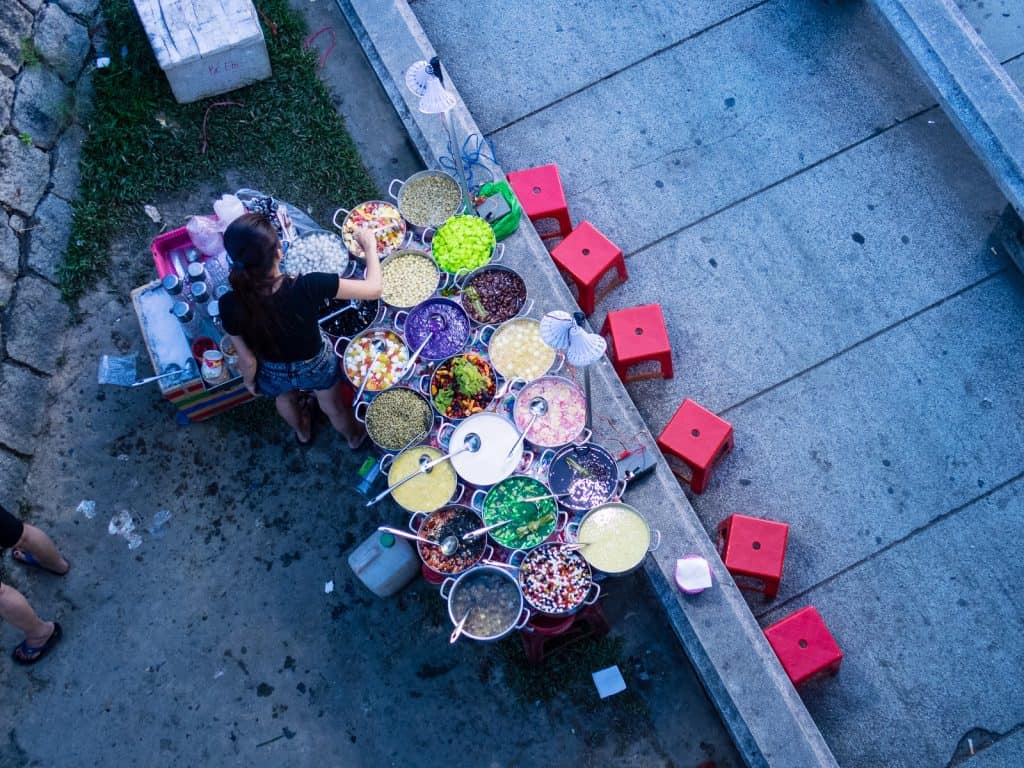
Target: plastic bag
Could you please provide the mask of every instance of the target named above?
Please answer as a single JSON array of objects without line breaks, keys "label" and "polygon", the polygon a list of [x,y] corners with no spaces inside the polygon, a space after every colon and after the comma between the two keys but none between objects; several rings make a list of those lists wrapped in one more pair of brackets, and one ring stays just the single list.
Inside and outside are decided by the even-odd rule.
[{"label": "plastic bag", "polygon": [[514,193],[508,183],[504,181],[487,183],[482,186],[478,193],[480,197],[490,197],[499,193],[509,205],[511,211],[500,219],[491,224],[494,231],[496,240],[501,241],[516,231],[519,225],[522,213],[522,208]]},{"label": "plastic bag", "polygon": [[193,245],[203,254],[209,256],[217,256],[224,252],[223,237],[219,222],[215,217],[205,216],[193,216],[188,220],[187,230]]},{"label": "plastic bag", "polygon": [[224,194],[218,200],[213,203],[213,208],[217,218],[221,231],[225,231],[230,224],[236,219],[247,212],[242,202],[236,195]]}]

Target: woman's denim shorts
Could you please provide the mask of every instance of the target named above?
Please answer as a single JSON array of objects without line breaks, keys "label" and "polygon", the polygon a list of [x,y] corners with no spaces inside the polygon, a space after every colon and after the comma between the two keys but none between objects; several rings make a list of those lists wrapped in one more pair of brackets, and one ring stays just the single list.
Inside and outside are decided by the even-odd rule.
[{"label": "woman's denim shorts", "polygon": [[296,390],[328,390],[340,381],[342,377],[339,361],[329,342],[325,338],[323,348],[319,354],[309,360],[285,363],[260,360],[256,380],[258,394],[268,397],[275,397]]}]

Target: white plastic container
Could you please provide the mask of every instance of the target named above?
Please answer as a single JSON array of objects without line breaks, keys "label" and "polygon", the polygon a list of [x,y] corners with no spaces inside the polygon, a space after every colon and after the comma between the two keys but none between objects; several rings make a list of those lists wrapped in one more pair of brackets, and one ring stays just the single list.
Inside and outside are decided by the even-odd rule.
[{"label": "white plastic container", "polygon": [[348,562],[353,571],[365,586],[380,597],[387,597],[396,593],[409,583],[420,571],[420,561],[413,548],[407,540],[398,538],[387,532],[375,532],[358,546],[348,557]]},{"label": "white plastic container", "polygon": [[252,0],[133,0],[160,67],[165,73],[178,103],[186,103],[229,91],[269,77],[271,69],[263,34]]}]

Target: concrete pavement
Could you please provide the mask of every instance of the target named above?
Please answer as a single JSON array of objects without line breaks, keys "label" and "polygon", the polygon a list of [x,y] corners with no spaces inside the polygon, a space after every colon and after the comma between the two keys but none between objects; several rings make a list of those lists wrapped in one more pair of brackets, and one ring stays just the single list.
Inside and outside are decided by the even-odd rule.
[{"label": "concrete pavement", "polygon": [[[439,0],[419,0],[411,5],[508,169],[559,162],[574,220],[591,220],[627,251],[632,280],[607,298],[592,321],[610,309],[657,300],[665,306],[676,351],[677,379],[631,384],[630,393],[655,433],[685,395],[706,403],[737,425],[737,447],[706,494],[691,500],[708,530],[734,511],[789,521],[793,528],[781,602],[749,601],[764,624],[803,604],[815,604],[829,622],[848,657],[838,677],[811,686],[803,697],[842,766],[1020,765],[1023,682],[1014,672],[1024,661],[1014,586],[1021,581],[1022,565],[996,539],[1014,540],[1024,453],[1022,384],[1024,292],[1004,253],[991,251],[989,237],[1007,203],[909,68],[895,41],[862,4],[768,3],[681,8],[666,22],[650,2],[623,16],[620,4],[533,3],[514,14]],[[1021,2],[965,4],[967,17],[1019,83],[1023,47]]]}]

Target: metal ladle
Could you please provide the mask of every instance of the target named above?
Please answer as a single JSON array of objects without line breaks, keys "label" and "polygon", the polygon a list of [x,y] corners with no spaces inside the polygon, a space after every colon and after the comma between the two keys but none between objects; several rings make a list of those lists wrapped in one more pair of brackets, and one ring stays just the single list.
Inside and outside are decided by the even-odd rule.
[{"label": "metal ladle", "polygon": [[529,410],[532,415],[531,420],[508,452],[506,458],[511,457],[524,440],[538,418],[546,413],[548,409],[548,404],[545,398],[538,396],[531,399],[529,403]]},{"label": "metal ladle", "polygon": [[433,467],[466,451],[475,452],[479,450],[481,442],[478,434],[470,432],[465,435],[462,448],[431,461],[425,461],[425,456],[420,459],[420,465],[417,471],[400,480],[380,493],[366,504],[367,507],[373,506],[402,485],[415,477],[430,471]]},{"label": "metal ladle", "polygon": [[450,556],[457,550],[459,545],[458,539],[455,535],[450,535],[439,541],[433,540],[423,537],[398,529],[385,526],[379,526],[378,530],[382,532],[386,532],[400,537],[434,546],[439,548],[444,556]]},{"label": "metal ladle", "polygon": [[479,528],[463,534],[462,540],[468,542],[472,541],[481,536],[489,532],[504,526],[512,522],[511,520],[505,520],[500,522]]},{"label": "metal ladle", "polygon": [[433,336],[435,332],[431,331],[424,339],[407,363],[402,376],[403,379],[409,373],[413,371],[416,362],[422,352]]},{"label": "metal ladle", "polygon": [[464,630],[464,627],[473,609],[470,608],[456,626],[450,637],[450,643],[453,645]]}]

